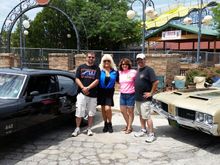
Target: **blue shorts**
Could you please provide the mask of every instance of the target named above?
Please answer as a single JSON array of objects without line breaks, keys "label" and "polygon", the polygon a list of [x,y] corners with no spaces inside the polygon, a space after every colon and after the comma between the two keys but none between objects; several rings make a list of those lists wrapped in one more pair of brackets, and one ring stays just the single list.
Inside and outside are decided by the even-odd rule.
[{"label": "blue shorts", "polygon": [[134,93],[130,94],[126,94],[122,93],[120,95],[120,106],[123,106],[134,107],[135,101],[135,94]]}]

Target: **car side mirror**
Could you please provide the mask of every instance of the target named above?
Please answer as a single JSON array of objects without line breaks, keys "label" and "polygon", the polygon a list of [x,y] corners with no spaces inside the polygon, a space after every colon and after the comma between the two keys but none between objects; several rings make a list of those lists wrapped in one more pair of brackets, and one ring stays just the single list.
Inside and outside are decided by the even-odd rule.
[{"label": "car side mirror", "polygon": [[39,95],[39,91],[32,91],[31,93],[30,91],[30,96],[34,97],[35,96]]},{"label": "car side mirror", "polygon": [[31,94],[27,96],[26,95],[26,100],[27,102],[31,102],[34,97],[38,95],[39,95],[39,91],[33,91],[29,93]]}]

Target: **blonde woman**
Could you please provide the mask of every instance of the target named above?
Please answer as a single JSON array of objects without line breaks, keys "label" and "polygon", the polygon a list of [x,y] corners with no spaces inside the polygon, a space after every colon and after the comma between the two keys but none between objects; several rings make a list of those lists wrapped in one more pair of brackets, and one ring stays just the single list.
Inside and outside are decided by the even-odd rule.
[{"label": "blonde woman", "polygon": [[98,100],[98,105],[101,105],[102,114],[104,122],[104,125],[103,132],[107,132],[111,133],[113,132],[112,123],[112,113],[111,106],[114,106],[114,102],[113,99],[115,83],[118,78],[118,74],[116,66],[113,60],[112,55],[108,54],[104,54],[101,60],[101,62],[99,66],[101,72],[99,80]]}]

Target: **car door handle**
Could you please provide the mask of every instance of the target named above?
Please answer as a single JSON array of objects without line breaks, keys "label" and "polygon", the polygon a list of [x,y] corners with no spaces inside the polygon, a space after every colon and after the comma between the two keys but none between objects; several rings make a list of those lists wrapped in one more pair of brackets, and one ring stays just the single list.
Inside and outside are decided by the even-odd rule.
[{"label": "car door handle", "polygon": [[61,96],[63,97],[59,97],[59,100],[63,103],[65,103],[67,99],[67,97],[65,96]]}]

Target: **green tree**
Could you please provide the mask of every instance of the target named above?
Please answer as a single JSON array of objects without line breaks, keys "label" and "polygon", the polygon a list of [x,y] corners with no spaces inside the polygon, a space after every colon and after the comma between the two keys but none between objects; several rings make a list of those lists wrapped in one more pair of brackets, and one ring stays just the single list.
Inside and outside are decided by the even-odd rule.
[{"label": "green tree", "polygon": [[219,13],[220,9],[220,4],[219,4],[214,8],[212,9],[214,14],[214,19],[217,25],[217,29],[219,29],[220,31],[220,11]]},{"label": "green tree", "polygon": [[[128,45],[135,42],[139,41],[141,37],[141,32],[137,20],[130,21],[126,16],[126,13],[128,9],[129,0],[88,0],[90,1],[82,0],[52,0],[51,3],[67,13],[71,18],[76,26],[79,33],[81,44],[80,42],[81,49],[93,49],[112,50],[116,50],[124,48]],[[61,13],[46,7],[42,11],[38,13],[35,19],[31,22],[31,26],[29,29],[29,34],[27,40],[28,46],[33,47],[40,47],[63,48],[76,48],[76,36],[69,22],[66,17],[61,14]],[[71,38],[67,38],[67,34],[71,34]],[[19,39],[15,37],[15,42]],[[17,30],[15,33],[18,34]]]},{"label": "green tree", "polygon": [[[20,20],[18,19],[15,30],[16,31],[12,32],[11,37],[11,46],[14,47],[20,47],[20,30],[21,32],[20,24]],[[24,14],[22,17],[22,20],[28,20],[31,24],[31,21],[28,17],[28,16]],[[25,42],[26,46],[30,46],[29,40],[26,40],[25,38],[26,44]],[[25,36],[22,32],[23,37],[25,37]],[[24,31],[23,24],[22,26],[22,27]]]},{"label": "green tree", "polygon": [[[78,11],[79,17],[83,19],[83,21],[86,25],[88,41],[89,41],[89,48],[93,49],[114,50],[118,49],[123,48],[124,45],[127,45],[136,41],[140,39],[140,31],[136,21],[129,21],[126,16],[126,13],[128,9],[128,1],[123,1],[119,2],[118,0],[91,0],[83,3],[85,4],[80,7],[80,11]],[[72,0],[69,6],[74,7],[79,3]],[[71,10],[74,11],[74,9]]]}]

